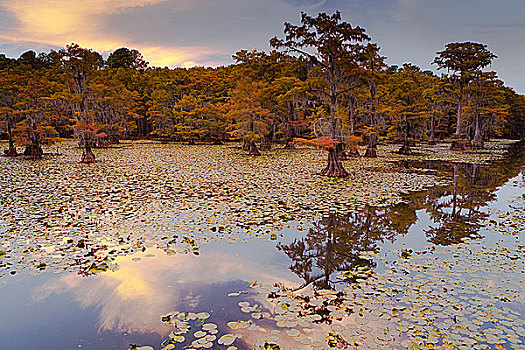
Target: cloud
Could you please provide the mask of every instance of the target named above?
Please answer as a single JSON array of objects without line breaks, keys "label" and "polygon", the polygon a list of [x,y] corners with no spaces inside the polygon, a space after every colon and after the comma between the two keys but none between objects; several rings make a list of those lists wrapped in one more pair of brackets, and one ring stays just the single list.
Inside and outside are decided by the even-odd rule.
[{"label": "cloud", "polygon": [[4,0],[1,6],[16,17],[18,24],[15,28],[15,34],[34,40],[49,40],[50,36],[54,38],[72,35],[82,37],[91,36],[96,32],[97,26],[97,16],[114,13],[121,11],[128,8],[139,7],[143,7],[159,3],[166,0],[92,0],[88,1],[78,0]]},{"label": "cloud", "polygon": [[296,6],[309,10],[314,10],[318,8],[320,8],[326,5],[327,4],[327,0],[284,0],[287,2]]},{"label": "cloud", "polygon": [[205,47],[179,47],[157,46],[144,46],[139,49],[151,66],[163,67],[168,66],[168,67],[179,66],[187,68],[199,65],[208,65],[209,63],[207,59],[208,56],[215,52]]},{"label": "cloud", "polygon": [[[116,32],[111,31],[107,26],[108,17],[123,13],[133,8],[143,8],[159,4],[167,0],[92,0],[88,1],[74,0],[7,0],[0,3],[1,7],[8,12],[15,23],[0,35],[0,41],[11,46],[27,46],[31,43],[31,48],[40,47],[56,48],[74,42],[82,46],[106,53],[123,46],[127,46],[139,49],[152,65],[165,66],[189,66],[188,61],[197,64],[205,64],[198,61],[196,57],[205,57],[213,52],[208,48],[195,46],[175,47],[168,45],[149,45],[145,43],[136,44],[131,40],[124,38]],[[182,3],[179,7],[175,2],[171,8],[175,11],[183,11],[186,5]]]}]

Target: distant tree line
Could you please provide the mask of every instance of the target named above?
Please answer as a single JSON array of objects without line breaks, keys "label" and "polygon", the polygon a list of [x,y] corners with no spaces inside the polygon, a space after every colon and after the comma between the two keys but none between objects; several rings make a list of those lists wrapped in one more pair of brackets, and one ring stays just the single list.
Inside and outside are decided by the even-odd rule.
[{"label": "distant tree line", "polygon": [[221,143],[230,140],[243,140],[243,147],[253,155],[270,148],[273,141],[291,148],[298,140],[328,147],[330,160],[323,174],[333,176],[346,176],[339,159],[356,154],[358,144],[368,145],[366,156],[374,156],[377,142],[400,142],[399,152],[409,154],[414,143],[451,139],[454,148],[483,147],[483,142],[493,137],[522,138],[525,134],[525,96],[518,94],[499,80],[496,73],[486,70],[496,57],[484,44],[470,42],[450,43],[437,53],[433,63],[442,71],[440,76],[411,64],[388,67],[377,43],[373,43],[363,28],[341,21],[340,12],[330,15],[321,13],[314,17],[303,13],[300,25],[285,23],[283,39],[274,38],[269,42],[276,50],[269,52],[242,50],[234,54],[235,64],[214,68],[169,68],[149,67],[138,50],[118,48],[105,59],[97,52],[74,44],[47,53],[25,52],[16,60],[0,54],[0,119],[3,138],[10,140],[5,156],[17,156],[17,145],[25,147],[24,153],[34,159],[42,158],[42,146],[75,136],[83,149],[82,162],[94,162],[93,148],[110,146],[121,139],[145,137],[168,141]]}]

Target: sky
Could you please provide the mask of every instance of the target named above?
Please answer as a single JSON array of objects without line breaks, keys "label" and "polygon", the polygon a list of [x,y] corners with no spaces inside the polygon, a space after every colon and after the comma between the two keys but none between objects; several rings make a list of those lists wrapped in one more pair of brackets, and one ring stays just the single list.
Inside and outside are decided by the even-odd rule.
[{"label": "sky", "polygon": [[449,42],[473,41],[484,43],[498,57],[489,69],[497,71],[500,78],[519,93],[525,94],[525,0],[139,0],[0,0],[0,52],[9,57],[16,57],[30,49],[38,52],[61,48],[73,42],[107,55],[119,47],[137,48],[151,65],[165,67],[218,66],[233,63],[231,55],[242,49],[270,50],[268,42],[273,36],[283,37],[283,22],[299,24],[301,11],[314,15],[320,12],[332,13],[340,9],[344,21],[364,27],[374,42],[378,43],[389,64],[413,63],[424,69],[437,69],[431,63],[436,55]]}]

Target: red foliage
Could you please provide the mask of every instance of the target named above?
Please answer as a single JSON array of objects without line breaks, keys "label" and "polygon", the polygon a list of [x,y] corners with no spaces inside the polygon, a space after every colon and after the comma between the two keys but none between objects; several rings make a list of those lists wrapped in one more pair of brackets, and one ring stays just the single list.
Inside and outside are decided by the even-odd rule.
[{"label": "red foliage", "polygon": [[75,125],[75,130],[76,128],[77,132],[82,133],[96,134],[98,130],[95,126],[94,126],[85,122],[77,122]]},{"label": "red foliage", "polygon": [[333,140],[325,138],[306,139],[302,138],[294,138],[294,142],[298,142],[303,144],[307,144],[322,147],[328,149],[333,148],[340,142],[336,140]]}]

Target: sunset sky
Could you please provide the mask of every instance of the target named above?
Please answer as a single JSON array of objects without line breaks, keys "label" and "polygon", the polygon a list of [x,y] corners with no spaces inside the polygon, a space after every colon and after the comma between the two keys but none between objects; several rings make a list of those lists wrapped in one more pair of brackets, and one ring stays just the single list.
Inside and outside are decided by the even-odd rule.
[{"label": "sunset sky", "polygon": [[405,62],[411,62],[425,69],[433,68],[431,64],[436,52],[443,49],[446,43],[457,41],[475,41],[485,43],[498,57],[492,67],[506,83],[520,93],[525,93],[525,0],[324,0],[122,0],[0,0],[0,51],[10,57],[17,57],[26,50],[45,51],[61,47],[73,42],[106,54],[122,46],[138,49],[153,66],[171,66],[224,65],[232,62],[231,55],[241,49],[269,50],[268,41],[271,37],[282,35],[283,22],[299,23],[301,10],[313,15],[319,12],[331,13],[337,9],[341,11],[344,20],[365,28],[373,41],[378,43],[389,64],[401,65]]}]

